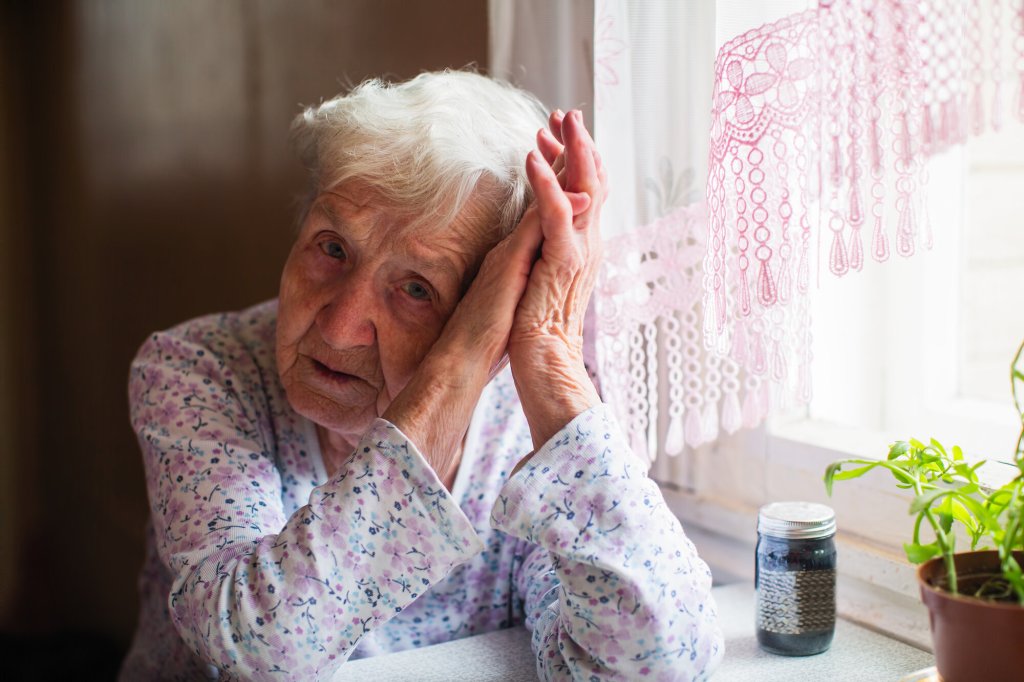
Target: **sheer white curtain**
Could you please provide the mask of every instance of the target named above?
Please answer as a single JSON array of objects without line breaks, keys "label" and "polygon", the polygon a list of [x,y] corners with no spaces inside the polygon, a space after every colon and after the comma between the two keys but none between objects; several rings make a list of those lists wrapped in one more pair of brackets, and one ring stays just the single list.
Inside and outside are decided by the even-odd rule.
[{"label": "sheer white curtain", "polygon": [[1012,115],[1024,119],[1024,0],[795,0],[694,2],[606,0],[568,3],[492,0],[492,54],[497,72],[541,93],[569,92],[585,100],[586,88],[564,89],[575,72],[593,80],[592,125],[613,186],[601,224],[608,248],[595,299],[597,364],[604,396],[627,426],[637,452],[674,454],[745,426],[755,426],[774,410],[810,399],[810,291],[820,276],[842,276],[862,269],[866,261],[913,255],[933,240],[923,195],[931,156],[987,128],[998,129]]},{"label": "sheer white curtain", "polygon": [[600,0],[595,3],[595,139],[608,166],[612,188],[603,220],[607,256],[596,294],[598,367],[606,400],[616,406],[634,441],[634,449],[653,458],[660,450],[675,455],[687,444],[694,446],[714,438],[721,426],[736,430],[742,421],[743,379],[735,362],[704,352],[701,333],[702,263],[705,250],[707,215],[704,199],[716,30],[714,3],[654,1],[636,4],[622,0]]},{"label": "sheer white curtain", "polygon": [[[715,25],[713,4],[664,0],[643,3],[527,0],[491,0],[491,72],[534,91],[550,106],[583,108],[609,172],[612,190],[603,213],[602,228],[606,241],[606,262],[595,294],[597,363],[604,398],[616,408],[633,437],[636,450],[654,456],[666,433],[668,452],[680,452],[684,441],[684,414],[689,406],[691,443],[701,442],[717,431],[717,411],[705,407],[704,374],[717,384],[720,363],[707,371],[694,307],[700,300],[699,264],[705,252],[701,230],[710,120],[709,98],[712,90]],[[658,265],[670,261],[678,264],[677,281],[666,281]],[[667,343],[665,353],[658,351],[658,343]]]},{"label": "sheer white curtain", "polygon": [[491,75],[507,80],[535,94],[551,109],[560,108],[564,111],[580,107],[584,112],[588,126],[592,126],[593,78],[593,0],[489,0],[489,71]]}]

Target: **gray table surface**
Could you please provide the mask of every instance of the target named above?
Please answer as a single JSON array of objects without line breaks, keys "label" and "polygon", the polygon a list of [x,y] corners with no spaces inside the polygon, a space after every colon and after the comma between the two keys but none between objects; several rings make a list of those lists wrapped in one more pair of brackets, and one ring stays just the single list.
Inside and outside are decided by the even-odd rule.
[{"label": "gray table surface", "polygon": [[[751,586],[739,584],[713,588],[726,641],[726,657],[712,678],[717,682],[791,682],[795,680],[827,680],[831,682],[896,682],[909,673],[934,665],[931,654],[841,619],[837,623],[836,633],[831,649],[819,655],[796,658],[768,654],[758,647],[754,630],[754,592]],[[494,632],[414,650],[349,662],[342,666],[333,682],[532,682],[537,680],[529,633],[523,628]]]}]

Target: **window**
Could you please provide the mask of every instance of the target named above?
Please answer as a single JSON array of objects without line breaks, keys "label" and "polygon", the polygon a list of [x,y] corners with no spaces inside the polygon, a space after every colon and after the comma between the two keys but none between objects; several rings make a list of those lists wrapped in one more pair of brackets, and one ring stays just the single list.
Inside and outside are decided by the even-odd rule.
[{"label": "window", "polygon": [[[828,504],[838,512],[840,564],[839,612],[922,647],[929,647],[928,620],[919,602],[913,567],[906,562],[901,547],[910,535],[909,494],[897,491],[883,471],[838,488],[833,498],[826,497],[821,477],[828,462],[845,457],[882,457],[894,439],[934,437],[947,444],[960,444],[970,456],[1009,460],[1021,427],[1010,394],[1009,364],[1024,334],[1024,235],[1019,218],[1024,214],[1024,127],[983,136],[932,159],[928,197],[935,246],[908,259],[895,257],[881,266],[869,260],[862,272],[837,279],[823,271],[814,294],[814,397],[809,407],[774,419],[765,428],[734,434],[681,459],[660,458],[651,473],[665,483],[666,496],[721,582],[751,580],[757,508],[768,501],[803,498]],[[1011,471],[989,467],[988,481],[996,484]]]},{"label": "window", "polygon": [[875,267],[866,266],[866,272],[841,280],[823,279],[815,297],[815,396],[809,410],[812,419],[879,432],[889,439],[935,437],[945,444],[960,444],[970,456],[998,460],[1010,457],[1021,425],[1010,394],[1009,365],[1024,333],[1019,312],[1024,306],[1024,236],[1018,217],[1024,214],[1024,194],[1014,188],[1024,187],[1024,129],[1017,125],[1013,129],[972,139],[964,148],[949,150],[931,163],[928,202],[935,243],[933,250]]}]

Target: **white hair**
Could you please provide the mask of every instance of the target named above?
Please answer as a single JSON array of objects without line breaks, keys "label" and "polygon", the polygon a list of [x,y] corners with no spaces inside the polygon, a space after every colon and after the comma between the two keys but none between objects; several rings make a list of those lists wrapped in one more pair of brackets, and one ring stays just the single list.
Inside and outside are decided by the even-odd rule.
[{"label": "white hair", "polygon": [[467,208],[475,218],[496,222],[494,241],[512,231],[533,195],[524,168],[526,154],[533,148],[536,131],[546,123],[545,109],[536,97],[506,83],[467,71],[427,72],[405,82],[393,84],[376,79],[367,80],[347,93],[307,109],[294,119],[291,130],[294,146],[310,173],[312,196],[352,180],[364,183],[379,194],[388,207],[408,215],[417,226],[447,226]]}]

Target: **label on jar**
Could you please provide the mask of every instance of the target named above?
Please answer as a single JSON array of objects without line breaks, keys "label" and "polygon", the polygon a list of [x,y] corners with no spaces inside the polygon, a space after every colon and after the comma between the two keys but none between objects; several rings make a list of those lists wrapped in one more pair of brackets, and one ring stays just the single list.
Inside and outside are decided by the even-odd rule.
[{"label": "label on jar", "polygon": [[780,634],[796,634],[833,629],[835,621],[835,584],[836,578],[834,569],[779,572],[761,571],[758,576],[757,627],[768,632]]}]

